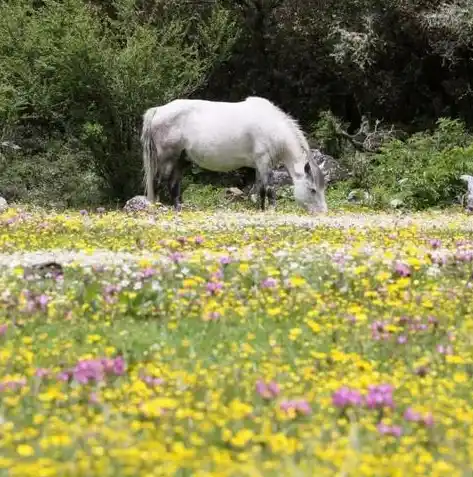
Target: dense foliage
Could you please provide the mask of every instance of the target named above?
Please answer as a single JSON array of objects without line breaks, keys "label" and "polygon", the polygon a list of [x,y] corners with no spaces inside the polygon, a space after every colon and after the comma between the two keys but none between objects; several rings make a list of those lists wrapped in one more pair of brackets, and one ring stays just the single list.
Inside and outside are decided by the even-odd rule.
[{"label": "dense foliage", "polygon": [[[113,198],[126,199],[140,184],[141,161],[139,143],[141,116],[146,108],[190,93],[203,83],[210,69],[229,50],[235,30],[226,10],[215,7],[205,20],[193,18],[190,14],[171,15],[164,9],[140,8],[132,0],[116,0],[102,6],[79,0],[37,2],[30,0],[16,0],[12,2],[1,2],[0,31],[0,117],[4,124],[4,133],[23,146],[26,138],[30,137],[34,147],[48,149],[51,138],[75,139],[77,150],[88,150],[89,156],[87,166],[103,179]],[[25,154],[32,154],[27,144]],[[190,31],[195,23],[195,33]]]},{"label": "dense foliage", "polygon": [[[0,145],[0,192],[9,198],[70,205],[107,199],[120,201],[141,192],[139,132],[143,110],[152,105],[185,96],[222,100],[238,100],[252,93],[270,98],[300,120],[309,132],[323,110],[341,119],[346,132],[353,135],[367,117],[372,123],[378,119],[410,134],[434,127],[440,117],[460,119],[468,128],[473,124],[471,101],[473,6],[471,0],[356,0],[349,2],[310,0],[220,0],[188,2],[173,0],[0,0],[0,139],[18,144],[22,149],[17,152]],[[336,157],[351,155],[355,176],[369,169],[367,157],[344,147]],[[453,200],[454,192],[431,191],[428,199],[416,199],[418,206]],[[412,147],[418,136],[411,141],[383,149],[381,164],[392,151],[392,163],[402,147]],[[53,177],[54,188],[45,184],[45,175]],[[340,150],[339,137],[332,137],[331,144]],[[459,166],[446,174],[453,177]]]}]

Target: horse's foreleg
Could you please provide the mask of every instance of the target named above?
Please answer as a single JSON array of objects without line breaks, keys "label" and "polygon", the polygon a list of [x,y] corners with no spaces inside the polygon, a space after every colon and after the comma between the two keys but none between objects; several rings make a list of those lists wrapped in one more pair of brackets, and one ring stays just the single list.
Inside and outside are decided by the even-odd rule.
[{"label": "horse's foreleg", "polygon": [[260,207],[262,212],[266,210],[265,203],[266,197],[268,198],[269,204],[271,208],[275,208],[275,195],[273,185],[273,174],[270,166],[272,161],[267,157],[262,157],[260,161],[258,162],[256,178],[259,183]]},{"label": "horse's foreleg", "polygon": [[266,193],[267,191],[265,186],[261,181],[260,186],[259,192],[260,196],[260,205],[261,211],[265,211],[265,207]]},{"label": "horse's foreleg", "polygon": [[267,194],[269,204],[272,209],[275,209],[276,205],[276,197],[274,185],[274,175],[272,170],[268,175],[268,183],[266,187],[266,196]]},{"label": "horse's foreleg", "polygon": [[170,181],[169,192],[171,202],[175,209],[179,211],[182,207],[182,205],[181,178],[176,178],[178,179],[173,179]]}]

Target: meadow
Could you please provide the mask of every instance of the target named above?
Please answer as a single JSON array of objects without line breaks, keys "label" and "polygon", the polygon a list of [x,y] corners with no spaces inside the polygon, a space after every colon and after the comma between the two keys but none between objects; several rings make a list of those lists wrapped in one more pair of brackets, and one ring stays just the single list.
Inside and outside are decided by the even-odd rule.
[{"label": "meadow", "polygon": [[[325,217],[277,213],[200,211],[169,212],[160,210],[130,214],[117,211],[88,211],[61,213],[13,208],[0,215],[0,477],[126,476],[357,476],[471,476],[473,456],[473,399],[471,382],[473,371],[473,217],[460,212],[427,212],[408,215],[333,210]],[[48,249],[63,267],[43,269],[34,265]]]}]

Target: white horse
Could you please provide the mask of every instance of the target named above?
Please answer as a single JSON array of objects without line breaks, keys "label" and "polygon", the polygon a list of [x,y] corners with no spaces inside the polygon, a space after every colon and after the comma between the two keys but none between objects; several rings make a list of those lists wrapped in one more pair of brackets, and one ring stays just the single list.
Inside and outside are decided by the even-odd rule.
[{"label": "white horse", "polygon": [[275,206],[275,196],[272,184],[272,169],[282,162],[293,179],[295,199],[313,213],[327,211],[324,175],[310,153],[310,149],[304,134],[296,121],[268,100],[258,97],[249,97],[241,102],[218,102],[202,100],[178,99],[164,105],[148,109],[143,115],[142,139],[145,192],[149,201],[154,202],[154,177],[167,179],[171,198],[175,207],[180,209],[181,195],[180,185],[184,165],[190,161],[205,169],[220,172],[226,172],[245,167],[255,168],[260,190],[261,209],[265,210],[266,195],[271,206]]}]

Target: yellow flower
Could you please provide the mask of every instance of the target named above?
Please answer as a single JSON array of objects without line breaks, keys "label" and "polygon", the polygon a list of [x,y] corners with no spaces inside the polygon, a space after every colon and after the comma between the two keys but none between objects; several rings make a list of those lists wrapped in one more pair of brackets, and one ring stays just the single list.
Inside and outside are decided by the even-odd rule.
[{"label": "yellow flower", "polygon": [[24,457],[29,457],[34,455],[35,453],[34,449],[30,445],[22,444],[16,448],[17,453],[21,456]]},{"label": "yellow flower", "polygon": [[230,440],[230,442],[233,446],[238,447],[243,447],[247,445],[252,439],[254,436],[254,432],[248,429],[240,429]]},{"label": "yellow flower", "polygon": [[252,406],[249,405],[237,399],[231,400],[228,410],[228,417],[233,420],[238,420],[242,419],[250,414],[253,410]]}]

